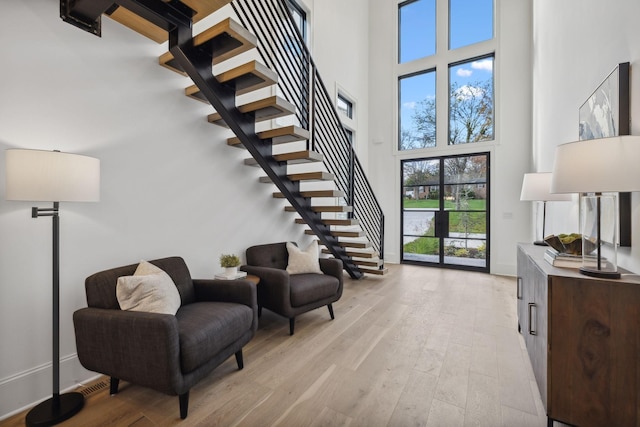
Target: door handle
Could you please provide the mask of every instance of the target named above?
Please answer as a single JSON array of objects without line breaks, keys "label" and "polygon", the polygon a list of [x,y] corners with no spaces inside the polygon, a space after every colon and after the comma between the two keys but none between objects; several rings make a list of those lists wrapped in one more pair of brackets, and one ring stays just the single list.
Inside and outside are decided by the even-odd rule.
[{"label": "door handle", "polygon": [[530,335],[537,335],[537,331],[532,326],[533,324],[532,319],[533,321],[532,311],[533,308],[537,308],[535,303],[528,303],[528,316],[529,320],[528,325],[528,330]]},{"label": "door handle", "polygon": [[441,233],[443,238],[448,238],[449,236],[449,211],[444,211],[443,214],[443,218],[441,226],[442,226],[442,233]]},{"label": "door handle", "polygon": [[440,238],[449,238],[449,211],[434,211],[435,219],[435,237]]},{"label": "door handle", "polygon": [[517,298],[518,300],[522,300],[522,279],[523,281],[522,277],[517,277]]}]

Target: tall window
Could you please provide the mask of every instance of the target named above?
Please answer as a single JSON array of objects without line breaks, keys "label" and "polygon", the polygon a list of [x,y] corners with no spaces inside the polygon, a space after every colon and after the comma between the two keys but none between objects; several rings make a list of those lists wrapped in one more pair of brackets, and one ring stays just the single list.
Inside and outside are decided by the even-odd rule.
[{"label": "tall window", "polygon": [[338,111],[342,113],[347,117],[351,119],[353,119],[353,103],[344,96],[342,94],[338,94],[337,99],[337,107]]},{"label": "tall window", "polygon": [[407,150],[432,147],[436,147],[436,114],[435,69],[417,74],[401,77],[399,83],[399,121],[400,125],[399,146],[401,150]]},{"label": "tall window", "polygon": [[494,60],[495,56],[494,25],[494,0],[410,0],[398,3],[398,61],[399,65],[398,86],[398,150],[408,150],[430,148],[440,145],[454,145],[494,140]]},{"label": "tall window", "polygon": [[287,4],[293,16],[295,22],[303,37],[303,40],[307,41],[307,20],[306,11],[294,0],[287,0]]},{"label": "tall window", "polygon": [[494,139],[493,56],[488,56],[449,66],[449,144],[453,145],[485,141]]},{"label": "tall window", "polygon": [[356,120],[354,112],[355,108],[355,101],[354,101],[340,89],[338,89],[336,97],[336,108],[337,110],[348,140],[351,146],[353,146],[355,141],[355,137],[353,129],[356,128]]}]

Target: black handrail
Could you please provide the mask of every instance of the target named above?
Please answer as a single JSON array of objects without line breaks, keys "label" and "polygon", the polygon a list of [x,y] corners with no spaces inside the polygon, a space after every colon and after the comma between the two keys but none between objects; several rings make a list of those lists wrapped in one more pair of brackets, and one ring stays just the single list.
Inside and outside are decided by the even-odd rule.
[{"label": "black handrail", "polygon": [[288,101],[296,106],[296,117],[299,125],[310,131],[309,149],[323,154],[328,171],[334,174],[337,188],[345,193],[345,202],[354,209],[350,216],[357,219],[379,257],[383,260],[384,236],[384,214],[341,122],[335,106],[319,74],[318,70],[287,5],[284,0],[235,0],[231,4],[240,22],[258,37],[258,51],[264,63],[279,75],[278,88]]}]

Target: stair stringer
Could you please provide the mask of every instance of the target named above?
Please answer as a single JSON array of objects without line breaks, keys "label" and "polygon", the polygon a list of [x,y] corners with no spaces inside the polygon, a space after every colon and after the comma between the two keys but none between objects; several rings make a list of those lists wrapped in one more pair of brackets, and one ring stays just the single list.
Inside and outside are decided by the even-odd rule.
[{"label": "stair stringer", "polygon": [[288,180],[286,163],[282,164],[274,160],[272,156],[272,145],[259,139],[255,130],[255,119],[254,114],[244,114],[239,111],[235,103],[235,93],[233,89],[218,82],[211,70],[212,56],[201,49],[194,48],[191,29],[180,26],[169,32],[169,49],[176,61],[198,87],[203,95],[215,109],[276,186],[316,235],[320,241],[331,253],[334,257],[343,261],[343,267],[352,278],[359,279],[363,277],[363,273],[347,254],[344,248],[339,245],[338,239],[330,234],[330,227],[323,224],[321,220],[321,214],[312,211],[310,199],[305,198],[300,195],[299,183]]}]

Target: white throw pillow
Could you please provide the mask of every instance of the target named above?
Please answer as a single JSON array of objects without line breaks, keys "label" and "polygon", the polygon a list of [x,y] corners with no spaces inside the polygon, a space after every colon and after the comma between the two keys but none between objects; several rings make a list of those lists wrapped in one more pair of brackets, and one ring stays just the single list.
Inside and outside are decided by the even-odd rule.
[{"label": "white throw pillow", "polygon": [[286,245],[289,257],[286,271],[290,274],[315,273],[322,274],[319,263],[318,245],[316,240],[313,240],[306,249],[302,250],[293,244],[287,241]]},{"label": "white throw pillow", "polygon": [[123,276],[118,278],[116,289],[116,296],[122,310],[126,310],[168,314],[175,315],[181,305],[181,301],[179,293],[173,281],[166,272],[154,265],[143,260],[138,266],[133,276]]}]

